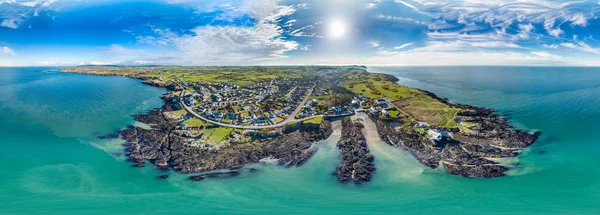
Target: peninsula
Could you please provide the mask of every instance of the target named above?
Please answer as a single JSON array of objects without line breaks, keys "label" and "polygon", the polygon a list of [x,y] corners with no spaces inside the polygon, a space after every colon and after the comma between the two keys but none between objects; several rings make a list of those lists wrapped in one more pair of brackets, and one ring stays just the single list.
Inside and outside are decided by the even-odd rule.
[{"label": "peninsula", "polygon": [[[117,66],[83,66],[62,69],[61,71],[95,75],[123,76],[140,79],[146,84],[170,90],[162,98],[164,106],[134,117],[137,121],[148,124],[151,129],[129,126],[118,133],[126,140],[125,151],[133,166],[140,167],[150,163],[161,169],[190,173],[190,180],[202,180],[207,177],[227,175],[235,176],[243,165],[260,162],[265,159],[276,159],[282,166],[297,166],[303,164],[315,153],[314,144],[329,137],[332,132],[331,121],[342,120],[342,136],[337,145],[341,156],[339,167],[333,171],[341,182],[361,183],[370,180],[376,168],[373,163],[374,157],[369,152],[364,133],[363,118],[375,124],[377,134],[382,141],[401,150],[409,152],[424,165],[433,168],[443,167],[451,174],[469,177],[501,177],[511,168],[498,162],[499,158],[515,157],[524,148],[534,143],[541,133],[530,133],[515,129],[500,115],[491,109],[452,103],[427,91],[407,87],[397,84],[398,79],[392,75],[371,73],[363,66],[220,67],[190,67],[168,66],[125,67]],[[214,173],[215,170],[228,170],[227,173]],[[366,116],[357,121],[353,115]]]}]

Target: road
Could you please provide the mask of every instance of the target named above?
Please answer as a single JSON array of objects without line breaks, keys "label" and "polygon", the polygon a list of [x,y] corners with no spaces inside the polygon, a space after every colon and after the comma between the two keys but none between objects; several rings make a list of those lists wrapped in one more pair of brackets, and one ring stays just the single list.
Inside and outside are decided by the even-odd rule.
[{"label": "road", "polygon": [[208,122],[221,126],[233,128],[246,129],[256,129],[275,128],[284,126],[291,122],[297,122],[309,120],[323,115],[317,115],[301,119],[295,119],[295,117],[302,109],[305,105],[312,93],[314,86],[307,92],[307,94],[300,104],[297,107],[292,114],[288,115],[288,116],[285,120],[273,125],[235,125],[219,122],[209,119],[194,111],[192,107],[187,106],[183,101],[183,97],[185,92],[186,92],[186,88],[182,87],[183,89],[180,95],[180,103],[186,111],[196,117]]}]

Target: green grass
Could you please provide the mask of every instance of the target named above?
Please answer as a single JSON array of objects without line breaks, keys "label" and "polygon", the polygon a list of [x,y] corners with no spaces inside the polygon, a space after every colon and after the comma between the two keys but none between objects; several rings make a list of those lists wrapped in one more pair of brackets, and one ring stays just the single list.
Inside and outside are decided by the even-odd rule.
[{"label": "green grass", "polygon": [[316,117],[312,119],[306,120],[305,119],[304,123],[309,124],[317,124],[317,125],[321,123],[323,121],[323,117],[321,116],[317,117]]},{"label": "green grass", "polygon": [[200,119],[196,118],[191,118],[183,122],[184,124],[185,125],[189,127],[199,127],[212,125],[212,124]]},{"label": "green grass", "polygon": [[402,100],[394,103],[394,104],[410,115],[418,120],[424,121],[432,125],[437,125],[438,127],[449,128],[454,128],[460,126],[454,120],[455,116],[461,110],[457,108],[452,108],[447,105],[436,100],[422,93],[418,93],[414,97]]},{"label": "green grass", "polygon": [[396,84],[392,82],[384,81],[378,81],[369,79],[369,80],[350,81],[342,84],[341,86],[353,92],[353,93],[362,94],[369,98],[373,98],[374,99],[387,97],[393,100],[397,100],[405,98],[410,97],[411,93],[409,88]]},{"label": "green grass", "polygon": [[180,109],[182,110],[179,110],[171,112],[172,115],[179,116],[183,116],[187,115],[187,111],[184,109]]},{"label": "green grass", "polygon": [[229,124],[233,121],[232,120],[224,118],[223,117],[222,122],[225,123]]},{"label": "green grass", "polygon": [[[360,93],[365,95],[366,97],[374,99],[386,97],[391,99],[394,105],[410,115],[412,118],[430,123],[430,124],[445,128],[453,128],[461,126],[454,121],[455,115],[461,110],[457,108],[452,108],[445,104],[427,95],[421,91],[416,89],[412,89],[392,82],[382,74],[359,72],[346,75],[349,80],[340,85],[354,93]],[[389,110],[390,117],[395,117],[399,115],[401,111],[395,110]]]},{"label": "green grass", "polygon": [[228,139],[230,132],[231,134],[234,130],[233,128],[225,127],[217,127],[219,128],[214,128],[205,130],[204,137],[207,138],[208,142],[213,143],[219,143],[227,139]]},{"label": "green grass", "polygon": [[276,123],[279,123],[285,120],[284,118],[278,117],[276,118],[275,118],[272,120]]},{"label": "green grass", "polygon": [[398,116],[400,112],[397,110],[390,110],[388,111],[390,116],[390,117],[394,117]]},{"label": "green grass", "polygon": [[351,73],[346,76],[349,80],[341,84],[341,86],[355,93],[364,94],[366,97],[375,99],[380,98],[387,97],[393,100],[397,100],[409,97],[411,96],[411,89],[407,87],[391,82],[389,78],[385,74],[371,73],[361,71],[359,72]]}]

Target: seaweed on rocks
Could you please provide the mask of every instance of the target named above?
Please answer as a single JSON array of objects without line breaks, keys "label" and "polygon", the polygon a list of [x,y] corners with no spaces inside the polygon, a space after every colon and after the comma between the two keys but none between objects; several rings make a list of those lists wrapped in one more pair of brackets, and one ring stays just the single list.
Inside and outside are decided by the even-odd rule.
[{"label": "seaweed on rocks", "polygon": [[363,124],[356,122],[352,122],[349,117],[342,120],[342,135],[337,145],[341,155],[341,165],[337,167],[335,172],[340,182],[348,182],[352,181],[358,184],[368,181],[372,178],[372,174],[376,169],[373,164],[374,157],[370,154],[365,137],[363,133]]}]

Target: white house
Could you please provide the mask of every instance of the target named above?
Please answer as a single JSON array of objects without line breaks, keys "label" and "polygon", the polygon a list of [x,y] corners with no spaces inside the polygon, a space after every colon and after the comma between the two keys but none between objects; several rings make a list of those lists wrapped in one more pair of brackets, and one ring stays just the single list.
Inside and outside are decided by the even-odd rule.
[{"label": "white house", "polygon": [[382,114],[386,116],[389,116],[389,112],[386,110],[382,110]]},{"label": "white house", "polygon": [[373,107],[372,106],[369,110],[373,113],[378,113],[379,111],[377,108]]},{"label": "white house", "polygon": [[419,128],[424,128],[430,126],[428,123],[419,121],[416,121],[415,126]]},{"label": "white house", "polygon": [[431,139],[435,141],[441,141],[442,137],[442,135],[439,131],[431,129],[430,129],[426,131],[429,136],[431,136]]}]

